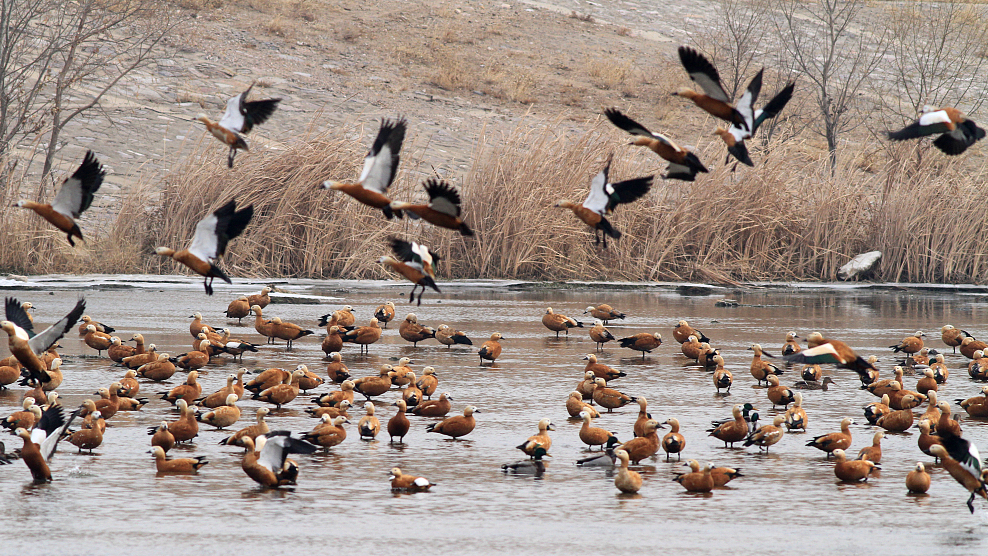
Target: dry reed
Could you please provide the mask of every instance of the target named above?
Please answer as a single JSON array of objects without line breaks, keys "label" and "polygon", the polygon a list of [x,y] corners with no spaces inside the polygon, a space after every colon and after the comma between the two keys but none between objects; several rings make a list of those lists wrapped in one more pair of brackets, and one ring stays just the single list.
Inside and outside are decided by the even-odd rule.
[{"label": "dry reed", "polygon": [[[245,234],[231,244],[225,265],[231,275],[263,277],[376,278],[388,276],[375,260],[386,252],[385,237],[394,234],[423,241],[445,256],[439,278],[497,278],[547,280],[690,280],[725,283],[760,280],[831,280],[852,255],[875,248],[885,253],[875,277],[880,280],[930,282],[984,282],[988,274],[988,241],[979,194],[986,186],[984,167],[968,171],[925,146],[908,145],[887,150],[888,162],[869,164],[867,173],[853,157],[842,158],[832,176],[825,156],[807,156],[799,143],[773,144],[753,152],[757,168],[717,164],[724,147],[711,141],[697,149],[713,171],[692,183],[656,180],[651,193],[633,205],[620,207],[610,220],[625,235],[605,250],[593,246],[591,232],[568,211],[552,207],[561,198],[582,202],[590,180],[611,150],[616,154],[610,177],[617,180],[663,171],[665,164],[651,153],[628,145],[626,137],[602,121],[589,132],[561,133],[559,121],[534,129],[517,129],[507,135],[484,133],[472,151],[473,166],[462,176],[450,176],[462,191],[465,218],[477,234],[473,239],[407,219],[393,222],[342,194],[318,188],[324,179],[349,179],[358,176],[367,140],[365,132],[353,140],[352,129],[339,129],[290,144],[282,151],[257,149],[238,158],[235,170],[225,168],[220,150],[212,142],[198,143],[157,190],[143,183],[121,200],[121,213],[103,234],[85,227],[90,243],[74,251],[36,215],[11,207],[13,186],[5,187],[0,212],[7,226],[0,230],[0,268],[8,272],[177,272],[175,264],[152,254],[155,245],[184,246],[190,240],[196,221],[231,198],[255,206],[255,217]],[[409,174],[418,152],[405,146],[403,168],[390,194],[395,199],[421,199],[421,189]]]}]

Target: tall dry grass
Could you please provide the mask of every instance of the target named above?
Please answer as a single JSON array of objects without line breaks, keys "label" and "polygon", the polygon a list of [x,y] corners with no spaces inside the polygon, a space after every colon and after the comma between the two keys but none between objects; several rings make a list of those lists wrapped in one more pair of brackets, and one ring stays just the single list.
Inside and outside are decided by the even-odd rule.
[{"label": "tall dry grass", "polygon": [[[200,217],[232,198],[255,207],[255,217],[243,236],[231,243],[225,265],[231,275],[260,277],[377,278],[388,276],[376,261],[386,250],[385,237],[394,234],[424,242],[446,257],[440,266],[441,278],[498,278],[548,280],[690,280],[727,283],[758,280],[830,280],[853,255],[875,248],[885,253],[875,277],[880,280],[932,282],[985,282],[988,275],[988,240],[981,194],[988,185],[984,166],[973,168],[918,145],[864,146],[857,151],[878,154],[841,158],[833,175],[824,154],[797,142],[775,143],[753,152],[757,168],[723,166],[723,146],[708,140],[696,149],[712,170],[694,183],[657,180],[650,194],[637,203],[620,207],[610,220],[625,235],[605,250],[593,246],[591,232],[568,211],[552,207],[559,199],[581,200],[609,152],[616,153],[610,177],[617,180],[664,171],[665,164],[652,153],[627,145],[627,137],[601,121],[588,132],[564,132],[560,121],[534,129],[518,129],[506,134],[483,132],[472,153],[473,165],[461,175],[447,176],[462,189],[465,218],[477,234],[473,239],[407,219],[393,222],[342,194],[318,188],[324,179],[350,179],[358,176],[370,130],[338,129],[293,143],[281,151],[259,149],[238,158],[236,169],[228,170],[221,159],[226,155],[208,140],[193,147],[162,185],[145,183],[122,198],[120,216],[84,248],[73,251],[36,216],[18,209],[0,208],[6,225],[0,232],[0,267],[9,272],[176,272],[175,264],[152,254],[155,245],[186,246]],[[422,153],[406,144],[402,169],[389,194],[396,199],[422,199],[423,193],[412,170]]]}]

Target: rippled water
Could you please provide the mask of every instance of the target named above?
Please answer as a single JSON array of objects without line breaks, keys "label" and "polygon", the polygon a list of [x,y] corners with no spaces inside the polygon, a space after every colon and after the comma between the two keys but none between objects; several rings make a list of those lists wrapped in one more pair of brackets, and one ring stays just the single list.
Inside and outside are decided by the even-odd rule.
[{"label": "rippled water", "polygon": [[[448,349],[431,339],[414,348],[397,335],[397,319],[366,357],[347,344],[343,358],[355,377],[375,374],[380,365],[408,355],[417,370],[432,364],[440,375],[440,390],[453,393],[453,415],[470,403],[480,408],[477,430],[457,442],[424,432],[433,419],[415,418],[404,445],[359,440],[355,424],[363,410],[352,410],[347,440],[329,452],[297,457],[302,473],[294,490],[262,490],[240,470],[241,450],[216,444],[229,433],[202,426],[194,445],[173,449],[171,457],[206,455],[211,463],[195,476],[156,476],[146,428],[176,417],[170,405],[152,396],[185,380],[181,372],[164,384],[142,382],[141,395],[155,398],[142,412],[117,414],[109,423],[103,445],[90,456],[63,442],[52,464],[53,484],[33,485],[22,462],[0,467],[0,503],[9,525],[0,533],[2,554],[73,553],[130,554],[136,551],[263,554],[377,549],[458,554],[574,554],[592,552],[818,554],[891,548],[898,554],[975,554],[988,546],[987,506],[980,500],[972,517],[964,504],[968,494],[938,467],[928,496],[907,496],[903,478],[917,461],[932,462],[916,448],[917,432],[886,436],[881,475],[862,485],[839,485],[822,453],[803,444],[811,437],[836,430],[845,414],[865,423],[860,407],[876,399],[860,389],[853,371],[829,370],[837,385],[828,392],[803,392],[810,431],[788,435],[765,456],[753,448],[728,449],[705,433],[711,419],[729,417],[732,404],[752,401],[768,424],[776,413],[748,372],[751,342],[778,353],[787,331],[818,332],[847,341],[863,355],[879,354],[886,375],[893,364],[888,347],[919,328],[929,333],[927,344],[941,348],[938,327],[948,322],[982,336],[988,307],[982,297],[958,292],[783,289],[725,292],[749,306],[719,309],[713,302],[726,293],[685,295],[672,288],[491,286],[447,287],[443,296],[430,292],[414,311],[425,325],[445,323],[468,333],[477,346]],[[740,468],[746,476],[708,495],[689,495],[671,479],[683,466],[660,458],[641,462],[644,485],[638,496],[620,495],[607,471],[579,469],[573,463],[588,452],[576,434],[581,423],[567,418],[565,399],[582,377],[583,356],[595,349],[584,329],[558,339],[539,322],[546,307],[582,319],[586,305],[608,302],[629,316],[609,326],[616,336],[659,331],[667,342],[646,358],[610,343],[598,359],[629,374],[611,385],[627,393],[646,396],[654,418],[678,417],[688,444],[683,456]],[[81,293],[87,295],[87,313],[128,336],[139,331],[162,351],[181,354],[191,347],[188,316],[199,310],[209,325],[232,327],[234,336],[261,343],[261,352],[244,357],[247,368],[293,367],[302,362],[326,376],[316,318],[346,303],[353,306],[360,324],[370,318],[376,305],[395,299],[400,319],[408,312],[406,287],[336,283],[289,287],[293,291],[339,297],[332,305],[270,305],[264,313],[312,327],[318,335],[298,341],[293,353],[264,343],[251,327],[226,320],[222,313],[235,293],[255,293],[253,285],[219,289],[212,299],[182,279],[135,289],[120,286],[52,283],[23,291],[4,290],[34,304],[37,322],[47,323],[65,314]],[[65,380],[59,392],[69,408],[124,374],[123,369],[95,356],[74,331],[62,340]],[[684,317],[712,338],[736,376],[731,396],[716,397],[709,374],[689,364],[672,338],[671,326]],[[542,416],[555,421],[550,469],[542,478],[503,475],[499,464],[521,459],[516,446],[533,433]],[[946,351],[951,380],[940,388],[942,400],[974,396],[980,388],[966,376],[966,359]],[[394,465],[439,483],[430,494],[394,495],[389,491],[388,472]],[[268,417],[273,429],[308,430],[317,422],[303,413],[311,395],[305,395]],[[630,439],[637,405],[605,415],[595,423]],[[218,390],[238,364],[222,358],[201,372],[204,393]],[[494,330],[504,334],[502,357],[492,366],[479,366],[476,349]],[[965,435],[988,452],[986,423],[963,419]],[[850,454],[870,444],[874,428],[857,424]],[[374,401],[383,425],[393,413],[394,390]],[[0,393],[3,416],[18,408],[22,388]],[[244,416],[237,427],[249,425],[259,402],[240,401]],[[9,448],[21,445],[19,439],[4,438]],[[784,385],[799,378],[787,372]]]}]

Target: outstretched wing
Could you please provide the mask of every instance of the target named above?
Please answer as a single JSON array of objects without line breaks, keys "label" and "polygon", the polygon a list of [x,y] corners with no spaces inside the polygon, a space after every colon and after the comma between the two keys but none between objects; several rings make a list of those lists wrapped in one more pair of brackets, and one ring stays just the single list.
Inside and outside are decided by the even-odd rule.
[{"label": "outstretched wing", "polygon": [[403,117],[396,120],[383,119],[377,136],[366,158],[359,182],[366,189],[370,189],[382,194],[386,191],[395,178],[400,159],[400,152],[407,126],[407,122]]},{"label": "outstretched wing", "polygon": [[649,191],[653,181],[653,176],[648,176],[624,181],[612,184],[608,184],[605,189],[608,199],[606,208],[608,212],[612,211],[618,204],[624,204],[632,202],[639,199]]},{"label": "outstretched wing", "polygon": [[730,104],[731,100],[721,84],[718,71],[707,58],[697,51],[689,47],[680,46],[678,52],[681,62],[691,79],[699,85],[706,95],[714,99]]},{"label": "outstretched wing", "polygon": [[29,337],[35,336],[33,329],[33,324],[19,300],[13,297],[7,297],[5,300],[5,313],[6,319],[26,331]]},{"label": "outstretched wing", "polygon": [[413,252],[411,243],[396,237],[390,237],[389,243],[393,251],[398,259],[404,262],[412,262],[417,256],[417,254]]},{"label": "outstretched wing", "polygon": [[608,200],[608,196],[605,190],[607,183],[610,165],[612,159],[609,157],[603,169],[592,179],[590,187],[590,192],[587,198],[583,203],[582,206],[599,214],[603,214],[607,210]]},{"label": "outstretched wing", "polygon": [[747,88],[740,99],[737,104],[736,109],[742,116],[746,124],[749,131],[748,137],[753,133],[755,123],[754,104],[757,100],[762,84],[762,78],[764,70],[762,68],[749,83]]},{"label": "outstretched wing", "polygon": [[894,132],[889,132],[888,136],[890,140],[905,140],[918,138],[931,135],[951,132],[955,127],[946,110],[938,110],[931,112],[925,113],[916,121],[902,129]]},{"label": "outstretched wing", "polygon": [[790,362],[810,364],[845,364],[847,363],[839,354],[833,345],[829,343],[825,343],[813,348],[804,350],[794,354],[782,357],[785,361]]},{"label": "outstretched wing", "polygon": [[265,435],[267,439],[258,458],[258,463],[277,473],[281,471],[289,453],[311,454],[318,448],[314,445],[290,436],[291,432],[282,430],[270,432]]},{"label": "outstretched wing", "polygon": [[766,119],[774,118],[781,112],[791,99],[795,88],[795,83],[790,83],[778,93],[761,109],[756,111],[754,125],[752,129],[752,135],[756,130]]},{"label": "outstretched wing", "polygon": [[249,222],[253,214],[253,209],[252,205],[240,211],[236,211],[236,201],[232,200],[204,218],[197,224],[195,234],[188,250],[195,256],[204,261],[211,261],[224,253],[229,240],[239,235]]},{"label": "outstretched wing", "polygon": [[105,175],[105,171],[91,150],[86,153],[84,160],[77,170],[68,178],[64,181],[60,189],[51,203],[53,210],[66,216],[77,218],[91,206],[95,193],[101,185]]},{"label": "outstretched wing", "polygon": [[615,108],[607,108],[604,113],[613,124],[618,127],[633,135],[646,136],[654,139],[655,135],[642,125],[636,121],[630,118]]},{"label": "outstretched wing", "polygon": [[57,322],[33,337],[29,341],[29,345],[35,354],[41,354],[47,350],[62,337],[79,321],[85,310],[86,303],[84,298],[80,298],[75,306],[70,313]]},{"label": "outstretched wing", "polygon": [[429,206],[434,210],[455,217],[459,217],[461,212],[461,199],[459,194],[453,186],[445,181],[434,178],[430,178],[423,185],[430,199]]},{"label": "outstretched wing", "polygon": [[281,99],[277,98],[267,99],[255,101],[246,101],[248,94],[253,86],[253,83],[240,97],[240,102],[238,107],[239,111],[243,118],[243,126],[240,133],[248,133],[256,125],[263,123],[272,115]]},{"label": "outstretched wing", "polygon": [[281,99],[277,98],[252,101],[246,100],[253,87],[252,83],[248,89],[236,96],[229,99],[223,118],[219,121],[219,125],[229,130],[246,134],[256,125],[263,123],[272,115]]},{"label": "outstretched wing", "polygon": [[960,123],[952,132],[945,133],[932,142],[934,145],[943,152],[948,155],[958,155],[962,153],[977,141],[985,137],[985,131],[977,126],[972,120],[966,120]]}]

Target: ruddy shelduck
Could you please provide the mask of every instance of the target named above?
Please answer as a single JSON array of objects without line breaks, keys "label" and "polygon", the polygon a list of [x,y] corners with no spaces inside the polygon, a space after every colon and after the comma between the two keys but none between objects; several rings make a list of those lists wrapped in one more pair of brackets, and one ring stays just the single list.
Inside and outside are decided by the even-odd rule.
[{"label": "ruddy shelduck", "polygon": [[590,338],[595,342],[597,351],[602,351],[605,343],[607,342],[616,340],[615,336],[604,326],[603,321],[599,320],[594,320],[594,325],[588,331]]},{"label": "ruddy shelduck", "polygon": [[365,205],[382,210],[386,218],[402,217],[402,212],[393,210],[390,205],[391,201],[386,194],[397,173],[401,149],[408,122],[403,118],[395,120],[386,119],[382,120],[377,136],[365,158],[361,175],[355,183],[351,183],[328,180],[323,182],[322,188],[341,191]]},{"label": "ruddy shelduck", "polygon": [[711,340],[700,331],[693,327],[685,320],[680,320],[673,329],[673,338],[680,344],[687,342],[690,336],[694,336],[702,343],[709,343]]},{"label": "ruddy shelduck", "polygon": [[665,424],[669,425],[671,430],[662,437],[661,446],[666,453],[666,460],[668,463],[671,454],[677,454],[677,460],[681,459],[681,452],[685,447],[686,441],[683,435],[679,432],[680,426],[678,419],[670,418],[665,421]]},{"label": "ruddy shelduck", "polygon": [[379,420],[375,415],[375,407],[373,403],[369,401],[364,404],[365,414],[359,421],[357,428],[361,439],[366,439],[373,440],[380,431],[381,426]]},{"label": "ruddy shelduck", "polygon": [[387,328],[387,324],[394,319],[396,312],[395,302],[389,301],[384,304],[377,307],[373,316],[378,319],[379,323],[382,323],[384,328]]},{"label": "ruddy shelduck", "polygon": [[64,233],[66,233],[69,244],[74,247],[73,236],[83,240],[82,233],[75,219],[79,218],[83,212],[91,206],[95,194],[101,185],[106,173],[92,151],[87,151],[83,162],[70,177],[65,179],[51,204],[45,204],[24,200],[17,201],[14,206],[28,209],[33,211]]},{"label": "ruddy shelduck", "polygon": [[618,239],[622,236],[621,232],[615,229],[606,217],[620,204],[627,204],[635,201],[647,194],[652,184],[653,176],[641,177],[614,183],[608,179],[612,157],[608,157],[605,167],[591,180],[589,195],[581,205],[568,200],[559,200],[554,206],[571,210],[575,216],[594,231],[594,245],[600,244],[603,237],[603,248],[607,249],[607,236]]},{"label": "ruddy shelduck", "polygon": [[748,422],[746,421],[742,412],[743,409],[741,405],[734,405],[732,409],[733,420],[724,423],[707,430],[710,435],[724,442],[726,448],[729,444],[732,448],[734,443],[743,440],[747,437],[749,430]]},{"label": "ruddy shelduck", "polygon": [[292,437],[288,431],[276,431],[257,437],[256,442],[245,437],[244,444],[247,449],[242,462],[242,469],[251,479],[267,488],[275,488],[288,484],[295,484],[298,473],[298,467],[287,457],[289,453],[308,454],[313,453],[317,447],[305,441]]},{"label": "ruddy shelduck", "polygon": [[807,442],[806,445],[814,447],[827,453],[828,460],[835,450],[845,450],[851,446],[852,436],[849,426],[853,423],[853,419],[846,417],[841,422],[841,431],[818,436]]},{"label": "ruddy shelduck", "polygon": [[[749,133],[752,131],[750,123],[738,109],[731,105],[732,100],[722,86],[718,71],[706,57],[695,49],[685,46],[679,46],[678,51],[680,61],[690,78],[694,82],[704,91],[699,93],[688,88],[680,88],[673,95],[689,99],[702,109],[717,118],[728,121]],[[750,108],[761,87],[760,71],[748,88],[745,94],[750,94],[754,85],[754,93],[748,103]]]},{"label": "ruddy shelduck", "polygon": [[404,400],[397,400],[393,405],[399,409],[394,416],[390,418],[387,424],[387,430],[392,444],[396,435],[399,439],[399,443],[403,443],[403,438],[409,431],[410,427],[410,423],[406,415],[407,405]]},{"label": "ruddy shelduck", "polygon": [[619,468],[615,477],[614,484],[621,492],[631,494],[637,493],[640,489],[642,485],[642,479],[640,474],[634,471],[628,470],[629,462],[629,454],[624,450],[618,449],[613,452],[615,456],[620,462]]},{"label": "ruddy shelduck", "polygon": [[906,487],[910,493],[921,494],[925,493],[929,490],[931,483],[930,475],[926,471],[923,462],[917,462],[915,468],[906,475]]},{"label": "ruddy shelduck", "polygon": [[876,463],[872,461],[859,459],[848,461],[844,449],[835,449],[833,453],[835,460],[835,466],[834,470],[835,476],[843,482],[851,482],[866,481],[873,471],[881,469]]},{"label": "ruddy shelduck", "polygon": [[589,306],[585,309],[584,314],[590,314],[593,318],[601,320],[606,325],[610,320],[624,319],[626,318],[626,314],[615,309],[608,304],[600,304],[595,307],[593,306]]},{"label": "ruddy shelduck", "polygon": [[414,204],[405,202],[393,201],[389,204],[393,211],[407,213],[410,218],[424,220],[436,226],[458,231],[462,236],[471,236],[475,234],[463,220],[461,214],[461,200],[459,192],[450,184],[442,179],[430,178],[422,184],[429,198],[428,204]]},{"label": "ruddy shelduck", "polygon": [[392,491],[401,492],[424,492],[429,490],[434,485],[427,478],[403,474],[400,468],[396,467],[391,469],[389,477]]},{"label": "ruddy shelduck", "polygon": [[155,460],[157,473],[162,474],[193,474],[197,473],[199,469],[209,463],[205,456],[196,456],[193,458],[178,458],[168,459],[165,452],[161,446],[154,446],[151,451]]},{"label": "ruddy shelduck", "polygon": [[964,338],[969,337],[973,337],[967,332],[957,328],[952,325],[946,324],[941,329],[941,338],[944,344],[953,348],[953,353],[956,353]]},{"label": "ruddy shelduck", "polygon": [[246,100],[252,89],[254,82],[245,91],[227,101],[226,111],[219,122],[214,122],[206,115],[201,113],[197,115],[196,120],[202,122],[210,134],[229,147],[227,164],[232,169],[237,150],[250,150],[242,135],[250,132],[254,126],[263,123],[272,115],[281,99],[275,98],[253,101]]},{"label": "ruddy shelduck", "polygon": [[473,406],[468,406],[463,410],[463,415],[446,418],[438,423],[428,425],[427,432],[443,434],[454,439],[464,436],[473,431],[476,425],[476,421],[473,414],[482,412]]},{"label": "ruddy shelduck", "polygon": [[442,293],[435,282],[435,269],[440,257],[426,246],[415,242],[409,242],[396,237],[390,237],[389,244],[396,257],[384,256],[379,259],[380,263],[384,264],[414,284],[413,289],[409,295],[409,303],[415,302],[415,290],[421,287],[417,305],[421,305],[421,299],[427,286],[439,293]]},{"label": "ruddy shelduck", "polygon": [[[580,418],[583,419],[583,427],[580,428],[580,439],[592,450],[594,446],[599,446],[602,451],[604,446],[611,437],[617,437],[617,435],[606,429],[592,426],[593,418],[587,411],[580,411]],[[532,446],[531,451],[534,452],[534,444],[538,440],[532,440],[536,437],[531,437],[526,445]],[[550,446],[544,446],[548,450]],[[525,453],[530,453],[526,450]]]},{"label": "ruddy shelduck", "polygon": [[436,334],[436,330],[431,327],[423,325],[418,323],[418,317],[413,313],[409,313],[399,326],[399,335],[405,340],[414,344],[417,348],[417,342],[425,340],[429,338],[435,338]]},{"label": "ruddy shelduck", "polygon": [[661,177],[665,179],[677,179],[685,181],[694,181],[697,173],[707,173],[707,169],[695,154],[680,146],[664,135],[650,131],[639,123],[625,115],[615,108],[608,108],[604,112],[610,121],[619,128],[637,137],[631,144],[648,148],[670,163],[666,174]]},{"label": "ruddy shelduck", "polygon": [[760,90],[762,71],[759,71],[742,96],[737,105],[737,109],[743,116],[748,126],[748,130],[733,123],[726,129],[722,127],[717,127],[714,133],[722,139],[727,147],[729,153],[728,157],[733,156],[739,161],[749,166],[754,166],[749,154],[745,143],[746,139],[753,137],[758,128],[767,120],[775,117],[781,112],[791,99],[796,83],[790,83],[780,91],[761,109],[753,110],[753,105],[758,94],[750,95],[757,80],[757,86]]},{"label": "ruddy shelduck", "polygon": [[907,354],[914,354],[922,350],[924,346],[923,338],[925,335],[922,331],[918,331],[914,334],[903,338],[899,344],[888,346],[896,353],[903,352]]},{"label": "ruddy shelduck", "polygon": [[491,335],[489,340],[485,341],[478,353],[482,364],[485,359],[493,362],[500,356],[502,349],[500,342],[503,338],[502,334],[496,332]]},{"label": "ruddy shelduck", "polygon": [[380,327],[376,318],[371,318],[368,325],[355,328],[344,333],[340,336],[343,342],[359,344],[361,353],[369,352],[369,345],[375,343],[381,338],[383,331]]},{"label": "ruddy shelduck", "polygon": [[626,348],[642,352],[642,357],[645,361],[646,354],[660,346],[662,342],[662,338],[660,333],[650,333],[645,332],[621,339],[619,341],[622,348]]},{"label": "ruddy shelduck", "polygon": [[972,494],[967,501],[970,512],[974,512],[973,502],[976,494],[988,500],[988,492],[982,471],[982,464],[979,451],[975,445],[965,439],[955,436],[942,439],[943,445],[934,445],[930,447],[931,454],[940,459],[943,466],[956,481],[968,490]]},{"label": "ruddy shelduck", "polygon": [[158,255],[172,259],[204,277],[203,285],[208,296],[213,294],[212,281],[217,277],[228,283],[232,284],[231,280],[215,263],[224,255],[228,242],[241,234],[253,217],[253,204],[237,212],[235,199],[230,201],[205,217],[197,223],[194,236],[188,248],[179,251],[166,247],[157,247],[155,251]]},{"label": "ruddy shelduck", "polygon": [[674,478],[673,481],[677,482],[689,492],[709,492],[714,488],[715,484],[712,474],[713,464],[709,463],[700,470],[699,463],[694,460],[691,460],[685,464],[694,470],[689,473],[681,474]]},{"label": "ruddy shelduck", "polygon": [[13,434],[23,439],[20,456],[29,469],[35,483],[52,482],[52,477],[48,463],[55,451],[58,443],[65,431],[71,423],[71,417],[67,422],[61,407],[53,407],[46,411],[37,425],[30,431],[22,427],[15,429]]},{"label": "ruddy shelduck", "polygon": [[962,112],[955,108],[949,107],[937,109],[926,106],[917,120],[901,130],[888,132],[889,140],[898,141],[920,138],[939,134],[938,138],[933,141],[933,145],[946,154],[953,156],[960,155],[977,141],[985,138],[986,132]]},{"label": "ruddy shelduck", "polygon": [[472,341],[464,332],[454,329],[446,324],[440,324],[437,328],[435,334],[435,338],[441,343],[447,346],[448,350],[453,344],[468,345],[473,345]]},{"label": "ruddy shelduck", "polygon": [[33,331],[33,324],[28,318],[20,302],[15,298],[7,297],[5,301],[6,320],[0,322],[0,326],[8,335],[8,347],[11,354],[28,372],[28,377],[34,380],[40,385],[51,380],[47,366],[38,354],[43,354],[72,328],[85,310],[85,300],[80,298],[71,312],[60,320],[36,335]]},{"label": "ruddy shelduck", "polygon": [[[554,425],[549,418],[543,418],[537,424],[538,430],[537,434],[531,436],[524,442],[516,447],[528,455],[533,455],[536,447],[540,446],[544,447],[547,451],[551,448],[552,440],[547,431],[555,431]],[[583,432],[581,428],[581,439],[583,439]]]}]

